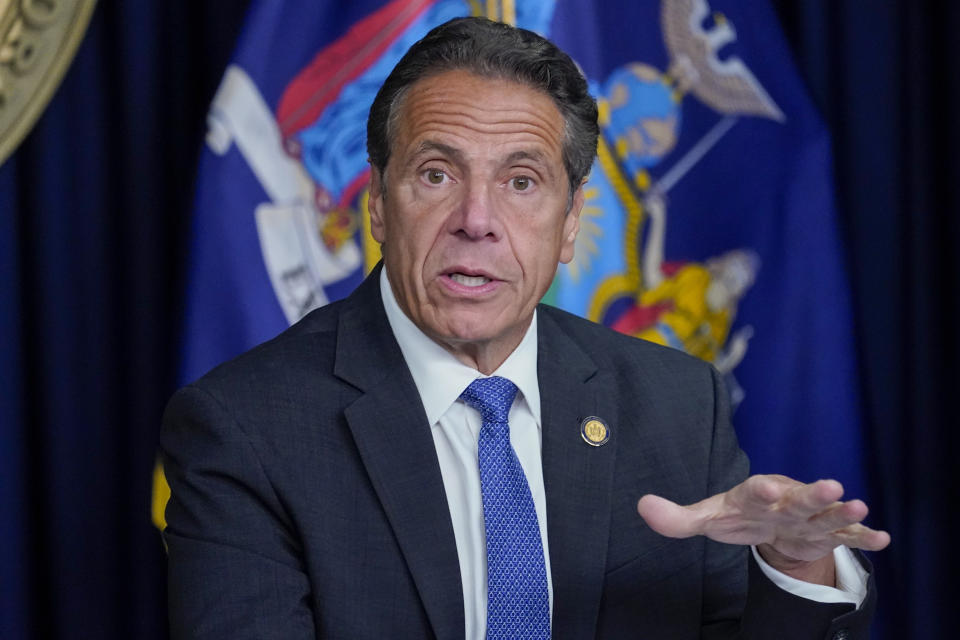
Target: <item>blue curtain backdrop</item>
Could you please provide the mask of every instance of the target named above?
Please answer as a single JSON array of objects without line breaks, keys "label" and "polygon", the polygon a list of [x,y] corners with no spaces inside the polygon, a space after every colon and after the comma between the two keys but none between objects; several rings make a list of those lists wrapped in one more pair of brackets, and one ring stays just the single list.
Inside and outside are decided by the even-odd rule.
[{"label": "blue curtain backdrop", "polygon": [[[134,3],[100,2],[75,62],[45,115],[20,149],[0,167],[0,633],[0,638],[166,638],[162,546],[149,521],[149,491],[160,412],[177,381],[194,176],[209,104],[232,52],[245,12],[245,3],[207,0],[189,4],[146,0]],[[953,151],[960,147],[958,57],[950,43],[960,27],[960,8],[931,2],[840,3],[819,0],[774,1],[807,83],[833,135],[837,192],[853,289],[874,519],[894,534],[893,547],[878,556],[882,623],[878,638],[948,637],[947,604],[956,567],[943,515],[958,486],[950,470],[957,437],[947,410],[960,348],[954,327],[960,293],[958,170]]]},{"label": "blue curtain backdrop", "polygon": [[150,473],[155,456],[159,417],[174,385],[185,243],[197,153],[203,135],[205,112],[231,52],[245,8],[238,2],[99,2],[78,54],[45,114],[17,152],[0,167],[0,393],[0,639],[37,638],[166,638],[163,544],[150,522]]},{"label": "blue curtain backdrop", "polygon": [[890,549],[877,556],[884,591],[880,613],[890,638],[953,638],[950,605],[958,590],[953,585],[958,566],[953,548],[956,542],[943,514],[957,501],[958,419],[951,399],[956,397],[960,356],[957,322],[960,305],[960,136],[960,59],[955,38],[960,29],[960,4],[949,2],[836,2],[829,0],[779,1],[775,2],[811,90],[833,133],[838,198],[845,230],[859,336],[860,364],[875,499],[873,509],[894,537]]}]

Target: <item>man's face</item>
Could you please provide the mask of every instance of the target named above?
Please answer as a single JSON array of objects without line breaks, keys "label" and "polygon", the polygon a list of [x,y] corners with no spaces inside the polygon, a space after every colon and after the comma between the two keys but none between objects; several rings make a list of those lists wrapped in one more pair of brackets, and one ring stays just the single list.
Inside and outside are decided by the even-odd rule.
[{"label": "man's face", "polygon": [[584,196],[578,187],[568,212],[569,181],[562,161],[563,118],[549,95],[508,80],[484,78],[464,71],[450,71],[418,81],[406,92],[394,130],[385,181],[374,169],[371,185],[370,209],[373,238],[382,243],[387,274],[401,308],[423,332],[455,353],[491,350],[500,363],[517,345],[529,325],[535,307],[552,282],[558,263],[571,261]]}]

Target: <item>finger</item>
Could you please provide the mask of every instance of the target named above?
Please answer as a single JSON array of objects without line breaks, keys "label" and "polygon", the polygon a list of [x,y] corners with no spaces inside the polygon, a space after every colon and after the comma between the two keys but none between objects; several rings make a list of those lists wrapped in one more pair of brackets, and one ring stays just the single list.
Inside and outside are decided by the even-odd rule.
[{"label": "finger", "polygon": [[673,502],[661,497],[649,494],[642,497],[638,503],[638,512],[652,529],[664,536],[676,538],[684,538],[703,534],[703,518],[698,515],[698,507],[701,503],[687,507],[680,506]]},{"label": "finger", "polygon": [[843,486],[835,480],[820,480],[810,484],[800,484],[786,492],[778,507],[781,512],[799,519],[808,519],[840,503],[836,502],[843,496]]},{"label": "finger", "polygon": [[859,500],[852,500],[844,503],[837,502],[810,518],[808,522],[817,529],[828,532],[838,530],[848,526],[862,522],[867,516],[869,511],[866,504]]},{"label": "finger", "polygon": [[765,511],[774,506],[786,496],[788,492],[801,484],[785,476],[775,475],[755,475],[748,478],[730,492],[730,499],[741,503],[747,509],[753,508]]},{"label": "finger", "polygon": [[872,529],[861,524],[855,524],[833,532],[832,537],[838,544],[843,544],[851,548],[856,548],[869,551],[880,551],[889,545],[891,541],[891,537],[886,531],[876,530]]}]

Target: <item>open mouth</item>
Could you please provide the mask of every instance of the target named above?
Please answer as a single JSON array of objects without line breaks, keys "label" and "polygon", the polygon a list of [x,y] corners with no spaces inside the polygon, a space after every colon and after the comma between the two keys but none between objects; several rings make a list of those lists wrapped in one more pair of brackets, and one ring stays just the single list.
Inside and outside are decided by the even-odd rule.
[{"label": "open mouth", "polygon": [[479,287],[491,282],[490,278],[483,276],[472,276],[457,272],[455,272],[448,275],[454,282],[467,287]]}]

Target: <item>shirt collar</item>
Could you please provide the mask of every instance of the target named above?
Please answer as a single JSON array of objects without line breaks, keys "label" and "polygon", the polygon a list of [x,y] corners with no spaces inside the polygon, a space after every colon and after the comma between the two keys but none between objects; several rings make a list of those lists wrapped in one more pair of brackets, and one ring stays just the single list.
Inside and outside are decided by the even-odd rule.
[{"label": "shirt collar", "polygon": [[[484,377],[479,371],[460,362],[451,354],[421,331],[403,312],[395,298],[384,268],[380,275],[381,296],[389,324],[410,370],[424,407],[429,424],[433,426],[474,379]],[[517,386],[539,428],[541,423],[540,400],[537,372],[537,316],[535,312],[531,323],[519,345],[492,375],[507,377]]]}]

